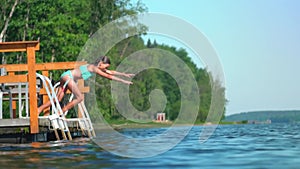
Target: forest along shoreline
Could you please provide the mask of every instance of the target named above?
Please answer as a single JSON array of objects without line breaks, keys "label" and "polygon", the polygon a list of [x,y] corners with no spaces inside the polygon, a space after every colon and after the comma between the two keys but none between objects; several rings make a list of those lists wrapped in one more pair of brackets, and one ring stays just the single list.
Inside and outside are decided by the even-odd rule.
[{"label": "forest along shoreline", "polygon": [[[112,122],[108,122],[111,127],[116,130],[130,129],[137,128],[135,129],[142,128],[166,128],[171,127],[175,124],[174,123],[173,121],[162,122],[158,122],[154,121],[149,123],[140,123],[129,121],[114,121]],[[249,124],[242,121],[240,122],[221,122],[217,124],[201,122],[195,122],[194,124],[180,123],[176,124],[176,126],[200,126],[219,125],[234,125],[245,124]]]}]

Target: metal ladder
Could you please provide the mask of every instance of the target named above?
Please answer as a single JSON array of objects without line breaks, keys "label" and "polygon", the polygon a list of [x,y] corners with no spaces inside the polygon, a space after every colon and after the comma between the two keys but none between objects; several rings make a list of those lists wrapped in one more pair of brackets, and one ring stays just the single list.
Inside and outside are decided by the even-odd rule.
[{"label": "metal ladder", "polygon": [[[68,121],[78,122],[77,123],[83,135],[88,136],[90,138],[96,137],[96,136],[91,120],[88,112],[83,99],[83,101],[78,104],[78,108],[82,115],[82,117],[74,118],[69,118],[65,120]],[[72,93],[69,99],[69,103],[70,102],[73,100],[74,96],[74,94]],[[57,88],[60,84],[60,82],[59,82],[54,85],[54,89],[58,89]],[[67,115],[68,111],[67,111],[63,113],[65,113],[65,115]],[[56,91],[57,93],[57,90]]]},{"label": "metal ladder", "polygon": [[52,115],[49,115],[48,118],[49,119],[52,130],[54,130],[55,135],[57,140],[60,140],[60,138],[57,130],[61,130],[61,133],[64,140],[67,140],[67,136],[68,136],[69,140],[72,140],[72,135],[71,137],[70,131],[68,127],[66,117],[65,119],[65,114],[63,113],[56,94],[54,88],[51,83],[51,82],[48,77],[44,76],[40,74],[36,73],[36,76],[41,79],[45,88],[50,101],[52,106]]}]

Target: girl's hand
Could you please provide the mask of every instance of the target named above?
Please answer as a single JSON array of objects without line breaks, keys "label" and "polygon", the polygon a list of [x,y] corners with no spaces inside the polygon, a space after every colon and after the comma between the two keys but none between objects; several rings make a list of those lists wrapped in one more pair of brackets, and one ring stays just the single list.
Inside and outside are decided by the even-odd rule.
[{"label": "girl's hand", "polygon": [[124,76],[130,78],[136,75],[134,74],[128,74],[124,73]]},{"label": "girl's hand", "polygon": [[123,83],[127,84],[128,85],[132,85],[134,83],[130,81],[124,81]]}]

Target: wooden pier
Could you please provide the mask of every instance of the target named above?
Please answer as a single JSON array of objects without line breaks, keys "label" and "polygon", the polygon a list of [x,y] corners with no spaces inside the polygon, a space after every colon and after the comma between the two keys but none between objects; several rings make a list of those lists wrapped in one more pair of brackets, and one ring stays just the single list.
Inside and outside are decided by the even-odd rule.
[{"label": "wooden pier", "polygon": [[[26,118],[22,119],[0,119],[0,143],[6,143],[17,144],[21,143],[40,142],[56,141],[55,133],[51,130],[48,129],[52,126],[51,125],[50,121],[46,118],[40,118],[38,119],[39,129],[39,133],[33,134],[32,135],[29,131],[30,127],[30,120],[29,118]],[[79,127],[78,123],[75,121],[68,121],[68,126],[71,132],[72,137],[87,137],[82,132]]]},{"label": "wooden pier", "polygon": [[[8,42],[0,43],[0,53],[5,52],[27,52],[27,64],[13,64],[1,65],[0,68],[7,73],[0,75],[0,85],[12,86],[9,91],[1,91],[1,110],[2,108],[2,102],[9,99],[10,105],[10,111],[12,112],[9,119],[2,119],[2,109],[0,112],[0,139],[2,134],[11,130],[16,131],[16,128],[22,129],[27,128],[25,132],[33,137],[37,137],[41,134],[45,134],[44,129],[49,126],[49,120],[38,116],[37,112],[38,102],[38,95],[43,97],[43,103],[47,102],[49,99],[46,91],[44,87],[38,88],[36,73],[37,71],[42,72],[42,75],[48,77],[49,75],[49,71],[56,70],[62,70],[73,69],[78,66],[85,64],[87,62],[65,62],[43,63],[36,64],[35,52],[40,49],[40,45],[39,41],[24,41],[20,42]],[[27,94],[28,96],[26,106],[28,103],[28,111],[24,117],[20,109],[22,102]],[[86,93],[89,92],[89,87],[84,86],[84,82],[82,79],[78,81],[78,86],[82,93]],[[68,122],[68,125],[75,128],[79,126],[73,122]],[[21,84],[29,84],[26,86],[21,86]],[[33,139],[33,141],[37,141],[40,139]],[[79,111],[78,116],[82,116]],[[20,106],[17,108],[17,103]],[[17,115],[17,109],[19,112]],[[43,131],[40,131],[41,128]]]}]

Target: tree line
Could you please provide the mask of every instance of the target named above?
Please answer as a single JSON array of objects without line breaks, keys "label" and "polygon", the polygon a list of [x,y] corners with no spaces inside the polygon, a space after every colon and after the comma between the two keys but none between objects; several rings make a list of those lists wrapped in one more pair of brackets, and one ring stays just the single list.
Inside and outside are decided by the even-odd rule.
[{"label": "tree line", "polygon": [[237,121],[262,121],[271,120],[273,124],[274,123],[282,123],[299,122],[300,120],[300,111],[298,110],[280,110],[276,111],[272,110],[274,111],[261,111],[245,112],[228,116],[223,120],[226,121],[232,121],[230,122]]},{"label": "tree line", "polygon": [[[82,48],[91,35],[106,24],[120,17],[130,15],[146,12],[147,8],[144,4],[138,1],[134,3],[129,0],[41,0],[1,0],[0,27],[0,42],[11,41],[40,40],[41,49],[36,55],[37,62],[52,62],[75,61]],[[122,41],[109,51],[107,54],[112,60],[112,69],[116,68],[123,60],[133,52],[145,49],[156,48],[171,52],[182,59],[192,72],[196,80],[199,90],[200,105],[198,114],[197,121],[201,122],[205,121],[210,108],[212,85],[222,91],[225,101],[225,88],[218,83],[217,79],[210,79],[209,73],[206,69],[198,68],[188,55],[185,50],[164,44],[160,44],[155,41],[144,41],[141,35],[130,37]],[[179,88],[176,82],[169,74],[159,70],[153,69],[149,69],[136,75],[133,80],[134,84],[130,88],[130,99],[135,108],[142,112],[150,107],[149,94],[155,89],[160,89],[166,94],[167,102],[164,112],[166,112],[168,120],[175,120],[180,109],[181,103],[181,97]],[[97,78],[96,81],[100,86],[96,87],[95,92],[97,97],[99,108],[105,119],[120,119],[124,118],[117,110],[112,99],[110,91],[111,87],[109,81],[103,78]],[[14,63],[26,63],[26,54],[21,52],[19,53],[1,53],[1,64]],[[56,71],[52,72],[52,79],[58,80],[61,72]],[[142,114],[138,114],[134,116],[139,119]],[[124,25],[124,27],[129,27],[132,25]],[[224,108],[223,114],[226,112]]]}]

